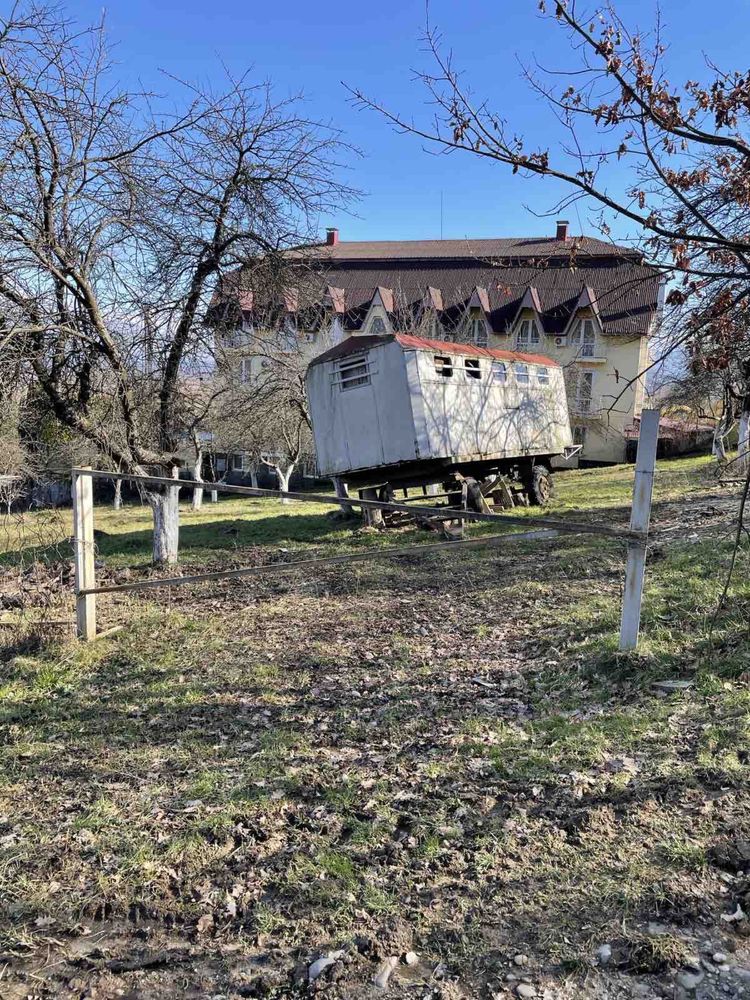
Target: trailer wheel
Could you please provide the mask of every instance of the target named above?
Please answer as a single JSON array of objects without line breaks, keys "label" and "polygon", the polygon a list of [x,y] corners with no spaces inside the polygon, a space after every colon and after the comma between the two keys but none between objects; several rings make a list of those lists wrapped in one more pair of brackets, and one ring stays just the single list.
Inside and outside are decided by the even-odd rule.
[{"label": "trailer wheel", "polygon": [[551,471],[545,465],[537,464],[532,469],[525,483],[525,491],[529,501],[532,506],[547,506],[553,494],[553,483]]}]

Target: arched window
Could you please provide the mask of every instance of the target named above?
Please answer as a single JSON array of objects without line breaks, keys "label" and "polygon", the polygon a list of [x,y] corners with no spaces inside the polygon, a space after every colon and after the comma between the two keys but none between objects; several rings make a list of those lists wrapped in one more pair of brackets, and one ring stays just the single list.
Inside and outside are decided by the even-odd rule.
[{"label": "arched window", "polygon": [[596,356],[596,331],[594,321],[588,318],[579,320],[575,326],[571,334],[571,344],[576,350],[580,357],[590,358]]},{"label": "arched window", "polygon": [[486,347],[488,343],[488,329],[486,320],[484,316],[472,316],[470,322],[470,329],[471,339],[476,346],[482,347]]},{"label": "arched window", "polygon": [[539,328],[534,319],[525,319],[518,325],[516,336],[516,347],[520,350],[527,351],[540,345],[541,339]]}]

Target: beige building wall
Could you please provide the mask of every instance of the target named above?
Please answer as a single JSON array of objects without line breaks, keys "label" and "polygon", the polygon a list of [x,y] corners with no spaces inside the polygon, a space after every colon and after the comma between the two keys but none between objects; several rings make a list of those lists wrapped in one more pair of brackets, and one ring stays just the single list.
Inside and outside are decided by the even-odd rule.
[{"label": "beige building wall", "polygon": [[[570,335],[558,337],[546,335],[537,320],[541,342],[528,350],[546,355],[559,362],[565,370],[571,423],[576,443],[583,442],[580,458],[587,461],[619,463],[626,461],[626,442],[624,431],[640,414],[645,400],[645,379],[641,374],[648,363],[648,338],[644,337],[605,336],[590,309],[578,311],[570,326],[571,331],[579,319],[594,319],[596,338],[594,357],[582,357],[580,347],[572,346]],[[516,336],[517,325],[505,336],[491,334],[489,346],[510,350],[517,349]],[[590,401],[585,401],[588,394],[584,389],[582,400],[578,393],[583,372],[591,373]],[[532,310],[524,310],[518,321],[535,317]]]}]

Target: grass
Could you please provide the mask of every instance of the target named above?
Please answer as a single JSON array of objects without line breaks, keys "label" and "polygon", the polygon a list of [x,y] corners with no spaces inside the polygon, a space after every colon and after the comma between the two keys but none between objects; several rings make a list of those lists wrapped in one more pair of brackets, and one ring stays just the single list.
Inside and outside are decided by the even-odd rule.
[{"label": "grass", "polygon": [[[729,604],[711,627],[731,546],[728,529],[738,496],[712,479],[707,459],[661,462],[655,484],[655,544],[647,569],[642,645],[636,655],[616,652],[624,551],[619,543],[592,536],[562,536],[550,544],[446,553],[159,591],[99,601],[102,623],[127,627],[87,647],[56,640],[30,649],[11,633],[0,669],[0,947],[16,964],[52,950],[51,993],[83,926],[117,929],[117,948],[133,948],[144,919],[152,939],[200,947],[207,915],[212,918],[204,975],[212,993],[251,988],[217,963],[229,945],[251,951],[272,942],[267,988],[284,989],[295,963],[341,942],[364,941],[358,962],[408,946],[449,966],[473,996],[496,976],[497,956],[524,952],[548,977],[588,968],[597,943],[616,941],[619,969],[660,974],[680,964],[692,927],[727,910],[740,884],[716,859],[739,838],[750,839],[747,769],[750,729],[747,552],[742,553]],[[377,536],[328,518],[323,505],[230,500],[182,514],[183,566],[243,564],[435,539],[411,528]],[[627,524],[631,467],[561,474],[551,514]],[[118,512],[97,508],[102,578],[138,572],[148,552],[148,513],[137,506]],[[52,554],[69,533],[66,515],[29,515],[5,533],[6,593],[32,551]],[[688,678],[690,690],[662,697],[650,684],[666,677]],[[670,924],[670,934],[654,940],[644,929],[654,919]],[[50,591],[69,614],[69,584]],[[158,987],[158,995],[181,995],[183,980]]]}]

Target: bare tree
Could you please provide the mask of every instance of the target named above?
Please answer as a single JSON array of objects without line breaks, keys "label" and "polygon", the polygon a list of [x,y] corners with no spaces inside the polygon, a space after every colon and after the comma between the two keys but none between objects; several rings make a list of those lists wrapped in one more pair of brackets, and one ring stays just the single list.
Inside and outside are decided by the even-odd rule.
[{"label": "bare tree", "polygon": [[[16,6],[0,26],[0,309],[7,318],[2,348],[25,360],[61,423],[87,440],[115,467],[134,474],[152,471],[177,475],[179,438],[185,431],[185,384],[211,367],[212,341],[202,320],[218,279],[238,263],[262,256],[267,271],[280,274],[288,264],[288,250],[310,241],[320,212],[343,201],[351,193],[335,180],[340,141],[336,131],[307,119],[296,100],[275,101],[270,89],[241,78],[219,93],[185,84],[183,110],[159,112],[160,103],[150,95],[127,92],[118,86],[108,61],[103,26],[80,30],[62,19],[56,8]],[[177,553],[177,488],[147,492],[154,518],[154,561],[173,562]]]},{"label": "bare tree", "polygon": [[[565,70],[547,70],[537,65],[523,70],[528,83],[544,100],[566,139],[551,146],[530,144],[524,139],[521,124],[497,110],[486,96],[476,95],[456,67],[437,30],[428,25],[426,39],[432,69],[419,74],[435,113],[430,120],[419,122],[354,89],[355,101],[378,112],[398,129],[442,150],[466,152],[504,165],[520,175],[556,178],[568,186],[568,194],[550,211],[556,213],[582,199],[595,209],[596,226],[607,237],[613,215],[631,221],[648,256],[672,281],[666,306],[685,315],[689,309],[700,309],[707,296],[728,315],[744,307],[750,290],[750,228],[746,225],[750,203],[750,74],[721,69],[708,62],[709,82],[672,85],[665,72],[666,45],[660,21],[649,35],[631,31],[611,3],[588,9],[576,0],[553,0],[547,13],[547,0],[534,4],[565,36],[577,64]],[[716,315],[701,314],[697,322],[677,327],[665,350],[672,352],[716,327]],[[629,184],[623,189],[620,180],[623,162],[631,168]],[[740,357],[747,347],[741,338],[732,347]],[[750,396],[750,381],[740,387],[744,399]],[[575,265],[576,240],[571,243],[571,263]]]}]

